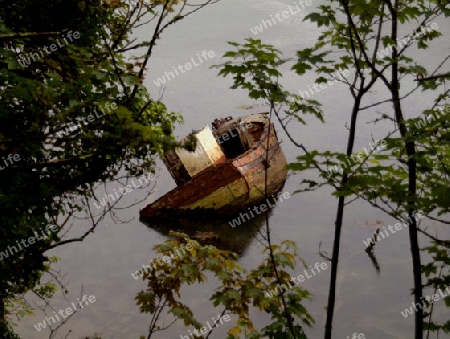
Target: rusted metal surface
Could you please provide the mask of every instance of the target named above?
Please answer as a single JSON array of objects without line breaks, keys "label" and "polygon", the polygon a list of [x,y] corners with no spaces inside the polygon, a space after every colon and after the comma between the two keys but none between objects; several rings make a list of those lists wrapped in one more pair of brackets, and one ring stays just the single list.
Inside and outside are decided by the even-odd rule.
[{"label": "rusted metal surface", "polygon": [[232,183],[241,178],[240,172],[238,172],[231,162],[226,162],[204,171],[200,173],[184,185],[176,188],[142,210],[140,212],[141,217],[147,217],[158,216],[158,209],[177,209],[186,208],[191,204],[193,204],[199,200],[208,196],[222,187]]},{"label": "rusted metal surface", "polygon": [[264,128],[265,126],[261,123],[253,123],[247,130],[250,135],[251,135],[253,142],[257,143],[261,138],[263,131],[264,133]]},{"label": "rusted metal surface", "polygon": [[176,181],[177,186],[181,186],[188,182],[191,178],[191,177],[175,151],[170,151],[162,158],[163,162],[169,171],[172,177]]},{"label": "rusted metal surface", "polygon": [[230,116],[227,116],[229,117],[219,119],[215,119],[212,123],[213,130],[215,131],[220,129],[222,125],[223,127],[226,123],[234,119]]},{"label": "rusted metal surface", "polygon": [[[253,114],[242,118],[216,120],[213,124],[213,129],[216,137],[222,135],[233,128],[241,128],[240,137],[246,134],[253,139],[260,136],[260,139],[256,143],[252,140],[253,147],[234,159],[221,159],[220,163],[208,167],[183,184],[140,211],[141,217],[148,218],[170,214],[171,210],[179,212],[196,210],[203,211],[211,209],[219,213],[234,213],[243,207],[259,203],[282,187],[286,178],[287,173],[286,166],[287,162],[278,142],[273,125],[269,123],[267,115],[261,114]],[[254,124],[247,125],[247,131],[242,131],[242,124],[251,122],[254,117]],[[182,164],[174,164],[172,170],[177,166],[182,171]]]},{"label": "rusted metal surface", "polygon": [[[287,172],[286,168],[287,162],[276,137],[275,132],[272,126],[268,146],[267,144],[267,130],[263,136],[261,142],[258,146],[248,152],[245,157],[240,157],[234,160],[233,164],[241,173],[244,176],[251,191],[248,204],[255,204],[264,199],[264,194],[271,195],[282,186],[286,178]],[[267,146],[269,147],[266,153]]]}]

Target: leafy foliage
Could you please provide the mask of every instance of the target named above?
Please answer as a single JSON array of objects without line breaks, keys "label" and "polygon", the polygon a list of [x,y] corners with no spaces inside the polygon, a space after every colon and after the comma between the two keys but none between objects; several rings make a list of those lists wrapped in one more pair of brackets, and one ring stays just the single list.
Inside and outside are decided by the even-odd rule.
[{"label": "leafy foliage", "polygon": [[[0,231],[2,235],[0,241],[0,323],[3,329],[10,326],[3,324],[8,318],[8,306],[17,301],[16,297],[34,288],[51,262],[44,254],[46,250],[73,241],[80,241],[93,231],[106,212],[99,216],[90,211],[88,200],[95,197],[94,184],[114,180],[119,172],[128,176],[137,176],[153,171],[155,157],[178,145],[172,134],[175,124],[183,122],[180,114],[169,112],[163,103],[151,97],[143,84],[147,64],[157,40],[167,27],[214,1],[208,0],[192,9],[185,7],[186,1],[88,1],[74,0],[45,2],[26,0],[19,2],[3,2],[0,11],[0,162]],[[94,225],[82,237],[74,239],[61,239],[74,214],[85,212]],[[155,19],[154,35],[147,41],[137,41],[130,35],[140,23]],[[19,157],[19,161],[8,162],[8,155]],[[69,33],[74,36],[76,31],[78,37],[70,40]],[[40,290],[49,298],[50,291]],[[47,232],[49,226],[54,226],[55,230]],[[6,329],[0,336],[7,337]]]},{"label": "leafy foliage", "polygon": [[[155,251],[165,258],[155,269],[145,273],[142,278],[147,282],[147,290],[137,293],[136,300],[141,312],[153,314],[150,325],[149,337],[163,326],[157,325],[159,317],[164,310],[175,318],[183,320],[185,326],[193,326],[197,329],[201,328],[203,322],[195,318],[191,309],[180,301],[182,285],[200,284],[206,281],[209,274],[217,278],[219,283],[210,299],[214,307],[222,306],[224,312],[237,316],[236,325],[228,331],[228,339],[243,337],[250,338],[292,338],[287,329],[287,324],[279,295],[274,297],[269,297],[265,294],[280,284],[289,286],[290,276],[284,269],[288,267],[293,269],[298,260],[296,245],[290,241],[284,241],[279,245],[272,246],[279,279],[277,279],[270,257],[266,256],[264,262],[254,269],[248,272],[237,262],[237,255],[228,251],[220,250],[210,245],[203,246],[181,233],[171,232],[172,239],[167,240],[162,244],[156,246]],[[293,321],[295,316],[302,320],[294,326],[296,338],[306,338],[302,325],[310,326],[315,322],[302,304],[303,300],[311,299],[310,293],[300,287],[295,286],[284,292],[287,299],[287,312]],[[259,310],[263,310],[271,315],[273,322],[260,330],[255,329],[250,317],[250,311],[252,307]],[[180,248],[190,250],[182,255],[172,255],[176,253],[181,254]]]},{"label": "leafy foliage", "polygon": [[425,314],[425,329],[436,333],[442,332],[447,334],[450,333],[450,320],[448,320],[444,323],[439,323],[431,319],[435,307],[443,308],[442,307],[450,308],[450,296],[448,292],[450,284],[450,258],[449,254],[450,250],[450,242],[448,241],[436,241],[430,246],[425,249],[432,258],[431,262],[422,266],[423,273],[427,279],[423,287],[433,287],[433,295],[440,291],[440,296],[444,295],[445,296],[441,302],[437,305],[426,303],[428,310]]}]

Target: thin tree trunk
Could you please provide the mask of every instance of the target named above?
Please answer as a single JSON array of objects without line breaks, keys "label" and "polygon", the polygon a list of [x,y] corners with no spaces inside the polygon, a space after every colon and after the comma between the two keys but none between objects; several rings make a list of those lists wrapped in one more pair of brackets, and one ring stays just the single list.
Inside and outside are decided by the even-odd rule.
[{"label": "thin tree trunk", "polygon": [[[338,200],[338,205],[335,223],[335,230],[331,266],[331,272],[329,293],[327,307],[327,316],[325,328],[325,339],[331,339],[332,335],[332,326],[335,304],[338,263],[340,250],[340,239],[342,227],[344,211],[345,197],[341,195]],[[356,121],[359,110],[361,99],[365,92],[361,90],[355,99],[355,101],[352,112],[351,119],[350,133],[349,135],[346,154],[349,156],[352,154],[353,150],[356,131]],[[344,167],[343,177],[340,186],[341,187],[345,187],[348,181],[348,176]]]},{"label": "thin tree trunk", "polygon": [[[401,136],[405,139],[405,147],[408,158],[408,193],[407,198],[408,212],[410,221],[409,230],[410,247],[411,251],[413,268],[414,292],[414,303],[419,305],[415,314],[415,339],[423,339],[423,317],[421,263],[420,250],[418,242],[417,225],[414,215],[416,210],[415,205],[417,173],[417,165],[415,157],[416,153],[415,148],[415,142],[406,140],[407,132],[403,116],[400,99],[398,73],[398,51],[395,45],[392,54],[393,61],[392,70],[392,95],[396,121],[398,125]],[[395,0],[394,7],[390,6],[392,17],[392,26],[391,37],[393,41],[397,41],[398,27],[397,29],[398,19],[397,15],[398,11],[398,0]]]}]

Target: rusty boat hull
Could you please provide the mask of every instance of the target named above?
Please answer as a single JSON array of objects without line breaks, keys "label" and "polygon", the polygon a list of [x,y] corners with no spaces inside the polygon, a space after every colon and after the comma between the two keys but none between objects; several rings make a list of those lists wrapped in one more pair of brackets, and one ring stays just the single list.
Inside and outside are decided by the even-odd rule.
[{"label": "rusty boat hull", "polygon": [[[209,135],[201,139],[197,148],[204,149],[204,152],[197,152],[194,158],[190,159],[192,155],[183,150],[178,153],[172,152],[163,159],[172,176],[179,186],[169,192],[140,211],[141,219],[174,216],[185,214],[192,216],[224,215],[228,216],[237,213],[246,207],[259,204],[282,188],[287,176],[286,159],[282,151],[273,125],[269,120],[267,113],[256,113],[241,118],[216,120],[213,124],[213,132],[214,142]],[[213,163],[203,168],[197,168],[202,161],[202,155],[206,162]]]}]

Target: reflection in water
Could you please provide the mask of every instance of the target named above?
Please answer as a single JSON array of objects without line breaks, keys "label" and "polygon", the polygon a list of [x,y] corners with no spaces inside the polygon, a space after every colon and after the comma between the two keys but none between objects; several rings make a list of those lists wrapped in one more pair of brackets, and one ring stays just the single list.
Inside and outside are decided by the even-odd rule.
[{"label": "reflection in water", "polygon": [[373,252],[374,251],[367,251],[366,249],[366,252],[371,260],[371,261],[375,268],[378,274],[380,274],[380,267],[375,255]]},{"label": "reflection in water", "polygon": [[[163,218],[154,218],[148,219],[140,218],[140,221],[150,228],[160,233],[165,236],[169,236],[170,231],[181,232],[196,240],[202,245],[212,245],[222,250],[227,250],[243,256],[246,250],[251,243],[252,239],[260,233],[260,229],[265,223],[265,215],[270,218],[277,203],[273,204],[265,204],[267,208],[264,213],[251,213],[252,218],[247,221],[244,221],[234,228],[230,226],[230,222],[234,220],[240,214],[232,215],[219,215],[213,210],[206,210],[202,211],[188,210],[182,213],[174,211],[171,217]],[[268,197],[260,206],[268,201],[275,201],[279,195],[280,192],[284,192],[284,187],[286,183],[285,181],[274,194]],[[241,207],[242,215],[253,207]],[[279,201],[283,201],[289,199],[283,194]]]},{"label": "reflection in water", "polygon": [[380,228],[377,228],[365,251],[368,255],[372,262],[378,274],[380,273],[380,267],[374,253],[374,247],[376,243],[378,240],[378,235],[380,232]]},{"label": "reflection in water", "polygon": [[[198,241],[203,245],[212,245],[222,250],[228,250],[238,254],[239,256],[243,255],[253,239],[259,232],[265,221],[265,214],[260,214],[236,227],[232,228],[228,223],[234,216],[220,217],[208,215],[198,215],[180,217],[175,220],[172,218],[168,220],[161,219],[157,220],[146,220],[140,219],[144,224],[162,234],[168,237],[170,230],[185,233],[190,237]],[[273,210],[268,210],[269,218]]]}]

